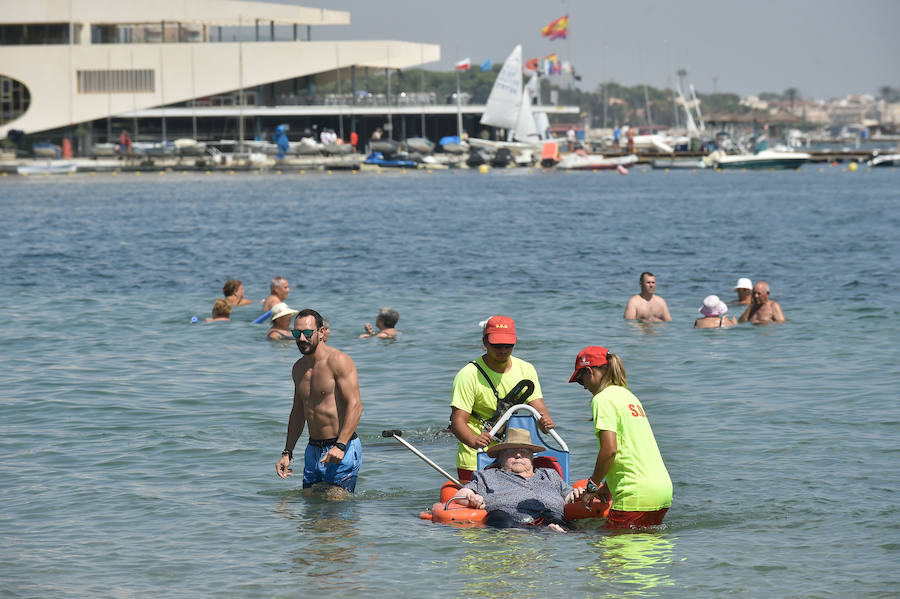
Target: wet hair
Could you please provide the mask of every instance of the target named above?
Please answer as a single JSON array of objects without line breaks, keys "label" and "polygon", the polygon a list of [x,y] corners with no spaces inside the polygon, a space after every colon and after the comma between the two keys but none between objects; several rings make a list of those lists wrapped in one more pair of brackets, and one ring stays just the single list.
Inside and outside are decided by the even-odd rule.
[{"label": "wet hair", "polygon": [[642,272],[639,278],[639,283],[643,283],[644,281],[645,276],[656,277],[653,273],[645,271],[646,272]]},{"label": "wet hair", "polygon": [[296,316],[294,322],[302,318],[309,316],[313,316],[315,320],[316,324],[316,329],[321,329],[324,325],[324,319],[321,314],[316,311],[312,309],[302,309]]},{"label": "wet hair", "polygon": [[612,353],[607,353],[607,364],[601,366],[602,376],[600,386],[601,391],[610,385],[614,385],[627,388],[627,381],[625,369],[620,357]]},{"label": "wet hair", "polygon": [[224,296],[227,297],[235,294],[240,286],[242,285],[241,281],[236,279],[232,279],[226,281],[222,288]]},{"label": "wet hair", "polygon": [[215,300],[212,310],[212,318],[218,318],[222,317],[229,318],[232,310],[232,307],[225,299],[219,298]]},{"label": "wet hair", "polygon": [[376,320],[380,320],[385,326],[385,328],[393,328],[399,320],[399,313],[394,309],[390,307],[381,307]]},{"label": "wet hair", "polygon": [[284,277],[279,276],[273,278],[270,284],[270,291],[273,292],[275,291],[276,287],[282,286],[288,280]]}]

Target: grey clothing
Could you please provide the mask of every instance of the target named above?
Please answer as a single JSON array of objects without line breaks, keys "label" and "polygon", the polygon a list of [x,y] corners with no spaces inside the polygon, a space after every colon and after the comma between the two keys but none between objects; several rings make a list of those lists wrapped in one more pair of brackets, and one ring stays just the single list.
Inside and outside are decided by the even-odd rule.
[{"label": "grey clothing", "polygon": [[563,520],[565,497],[574,489],[564,482],[556,470],[551,468],[538,468],[532,477],[527,479],[517,474],[497,468],[489,468],[482,471],[474,471],[473,478],[465,486],[483,497],[488,511],[501,510],[522,521],[529,521],[544,516],[556,521]]}]

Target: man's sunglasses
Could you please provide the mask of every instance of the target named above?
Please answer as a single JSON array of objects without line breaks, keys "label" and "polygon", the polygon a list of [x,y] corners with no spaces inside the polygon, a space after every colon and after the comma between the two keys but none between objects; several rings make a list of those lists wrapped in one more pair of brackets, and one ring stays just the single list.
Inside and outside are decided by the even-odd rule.
[{"label": "man's sunglasses", "polygon": [[309,341],[316,331],[315,329],[292,329],[291,331],[294,338],[300,339],[302,334]]}]

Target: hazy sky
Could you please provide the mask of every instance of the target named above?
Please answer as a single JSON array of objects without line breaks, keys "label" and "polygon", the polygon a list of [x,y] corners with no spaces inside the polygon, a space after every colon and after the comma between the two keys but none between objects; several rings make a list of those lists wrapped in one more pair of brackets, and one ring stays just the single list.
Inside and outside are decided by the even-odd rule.
[{"label": "hazy sky", "polygon": [[[442,61],[426,65],[426,69],[449,70],[455,61],[468,57],[476,64],[488,58],[501,63],[516,44],[522,43],[525,59],[557,52],[561,59],[569,58],[582,79],[581,88],[595,90],[601,81],[611,79],[627,85],[645,82],[655,87],[666,87],[669,75],[680,68],[688,69],[688,79],[700,92],[729,91],[745,95],[796,87],[804,98],[832,98],[865,92],[876,94],[884,84],[900,89],[900,0],[621,0],[613,2],[598,0],[443,0],[292,0],[296,4],[351,12],[351,26],[313,27],[313,39],[390,39],[440,44]],[[566,12],[567,3],[570,7],[571,26],[569,39],[550,42],[540,36],[541,28]]]}]

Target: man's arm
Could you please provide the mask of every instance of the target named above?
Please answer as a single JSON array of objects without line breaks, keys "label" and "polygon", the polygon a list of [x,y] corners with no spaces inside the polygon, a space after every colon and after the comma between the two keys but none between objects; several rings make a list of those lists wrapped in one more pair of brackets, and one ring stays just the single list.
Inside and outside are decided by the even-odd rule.
[{"label": "man's arm", "polygon": [[458,440],[468,446],[477,449],[487,447],[492,440],[488,430],[483,431],[477,435],[467,426],[467,422],[471,414],[457,407],[452,407],[450,422],[451,430]]},{"label": "man's arm", "polygon": [[637,319],[637,303],[635,300],[635,295],[629,299],[626,305],[624,316],[625,319]]},{"label": "man's arm", "polygon": [[751,302],[747,307],[738,320],[739,323],[747,322],[749,319],[750,313],[753,306]]},{"label": "man's arm", "polygon": [[664,321],[670,321],[672,320],[666,301],[658,296],[661,302],[662,308],[663,315],[662,313],[661,320]]},{"label": "man's arm", "polygon": [[[294,393],[294,399],[288,423],[285,445],[285,450],[292,452],[305,426],[305,411],[304,400],[298,390],[296,375],[296,366],[293,374],[295,386]],[[285,478],[291,474],[290,464],[291,460],[289,455],[282,455],[276,466],[276,472],[281,478]]]},{"label": "man's arm", "polygon": [[542,431],[546,432],[555,427],[555,424],[552,418],[550,417],[549,412],[542,398],[537,398],[526,403],[536,409],[541,415],[541,420],[539,421],[539,425]]},{"label": "man's arm", "polygon": [[[332,358],[334,362],[332,367],[335,377],[335,402],[343,404],[344,419],[338,435],[337,442],[345,444],[349,442],[359,422],[363,410],[359,388],[357,370],[351,358],[345,354],[341,353]],[[344,458],[344,452],[335,446],[330,448],[321,461],[325,463],[338,463]]]},{"label": "man's arm", "polygon": [[785,323],[786,319],[779,304],[776,302],[772,302],[773,304],[772,317],[775,323]]}]

